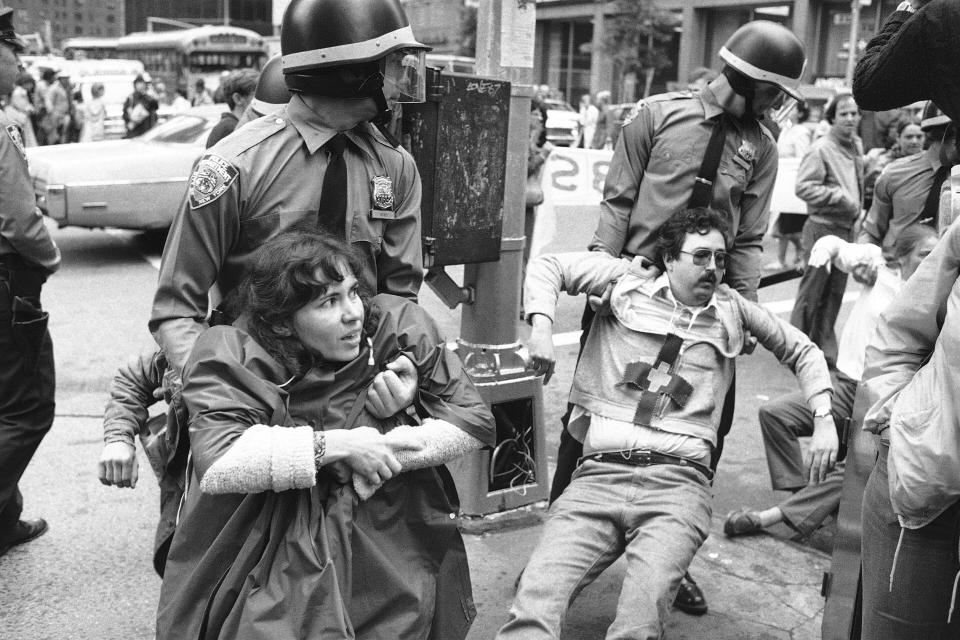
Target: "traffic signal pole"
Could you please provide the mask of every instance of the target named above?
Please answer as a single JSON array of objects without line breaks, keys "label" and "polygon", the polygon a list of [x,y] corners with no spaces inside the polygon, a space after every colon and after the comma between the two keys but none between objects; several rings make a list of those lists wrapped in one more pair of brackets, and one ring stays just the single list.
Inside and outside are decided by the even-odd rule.
[{"label": "traffic signal pole", "polygon": [[472,379],[497,419],[497,443],[492,452],[484,451],[450,465],[458,481],[465,529],[477,531],[528,521],[537,512],[529,505],[544,504],[549,493],[544,434],[542,380],[525,367],[518,330],[524,239],[525,197],[530,128],[535,3],[531,0],[481,0],[479,5],[476,50],[477,74],[511,83],[505,178],[499,261],[464,265],[463,289],[473,291],[472,300],[461,306],[461,333],[456,349]]}]

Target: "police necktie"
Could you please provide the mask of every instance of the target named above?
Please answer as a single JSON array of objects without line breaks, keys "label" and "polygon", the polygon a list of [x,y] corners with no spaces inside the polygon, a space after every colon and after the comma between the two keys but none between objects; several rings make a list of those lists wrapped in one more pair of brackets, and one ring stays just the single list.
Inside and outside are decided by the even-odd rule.
[{"label": "police necktie", "polygon": [[727,130],[729,125],[727,113],[723,112],[709,119],[713,125],[711,134],[702,161],[700,169],[694,183],[688,206],[692,208],[710,207],[712,202],[713,187],[719,165],[723,152]]},{"label": "police necktie", "polygon": [[344,134],[338,133],[323,146],[328,153],[328,161],[323,181],[318,212],[318,226],[327,230],[338,238],[345,239],[345,232],[347,209],[347,191],[348,185],[346,165],[344,157],[344,151],[348,141]]},{"label": "police necktie", "polygon": [[937,228],[941,190],[944,182],[950,174],[951,166],[941,165],[934,175],[932,186],[928,194],[919,220],[921,223],[928,224],[935,229]]}]

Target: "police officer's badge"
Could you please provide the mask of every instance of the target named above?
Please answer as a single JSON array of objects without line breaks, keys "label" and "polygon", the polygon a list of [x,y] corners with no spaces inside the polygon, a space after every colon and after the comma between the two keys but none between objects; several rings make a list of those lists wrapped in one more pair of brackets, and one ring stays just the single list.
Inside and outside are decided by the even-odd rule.
[{"label": "police officer's badge", "polygon": [[395,218],[394,206],[395,202],[392,180],[389,176],[376,176],[371,179],[373,194],[373,208],[370,215],[374,218],[386,218],[391,219]]},{"label": "police officer's badge", "polygon": [[188,196],[190,208],[194,210],[213,202],[223,194],[237,178],[239,172],[231,163],[219,156],[210,154],[203,156],[197,164],[190,178]]},{"label": "police officer's badge", "polygon": [[754,144],[747,140],[743,140],[737,152],[740,156],[748,162],[753,162],[754,158],[755,158],[756,148]]},{"label": "police officer's badge", "polygon": [[25,152],[24,143],[20,127],[14,124],[10,124],[6,126],[6,132],[18,150],[22,157],[26,158]]}]

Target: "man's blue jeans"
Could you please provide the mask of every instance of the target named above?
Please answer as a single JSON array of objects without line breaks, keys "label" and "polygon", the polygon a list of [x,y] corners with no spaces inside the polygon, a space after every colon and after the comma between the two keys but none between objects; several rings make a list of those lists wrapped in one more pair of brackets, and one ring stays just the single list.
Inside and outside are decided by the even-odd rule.
[{"label": "man's blue jeans", "polygon": [[598,576],[624,552],[628,563],[615,620],[607,631],[607,639],[660,638],[665,620],[683,574],[710,531],[712,491],[704,475],[692,468],[665,464],[640,467],[586,460],[576,471],[569,486],[551,507],[539,543],[524,571],[508,622],[497,635],[500,640],[558,638],[566,611],[579,592]]},{"label": "man's blue jeans", "polygon": [[[878,461],[867,482],[863,503],[862,567],[863,587],[863,609],[862,638],[872,640],[954,640],[960,637],[960,611],[954,611],[951,624],[946,623],[951,602],[954,579],[958,570],[958,523],[960,519],[960,503],[956,503],[930,523],[920,529],[903,531],[903,539],[900,543],[901,528],[890,502],[887,464],[888,444],[880,443]],[[896,566],[891,582],[890,575],[895,556]]]}]

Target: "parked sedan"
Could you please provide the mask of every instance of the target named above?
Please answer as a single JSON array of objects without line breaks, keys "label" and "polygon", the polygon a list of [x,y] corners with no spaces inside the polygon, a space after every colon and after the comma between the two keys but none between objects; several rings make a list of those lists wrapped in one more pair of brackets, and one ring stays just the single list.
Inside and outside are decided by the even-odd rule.
[{"label": "parked sedan", "polygon": [[546,123],[548,141],[557,146],[571,146],[578,141],[580,132],[579,113],[568,103],[562,100],[552,99],[544,99],[544,104],[547,109],[547,119]]},{"label": "parked sedan", "polygon": [[184,196],[192,166],[202,153],[208,134],[226,109],[225,105],[210,105],[191,109],[164,122],[138,138],[27,148],[27,156],[38,204],[42,212],[60,225],[94,228],[108,227],[139,230],[165,229],[169,226]]}]

